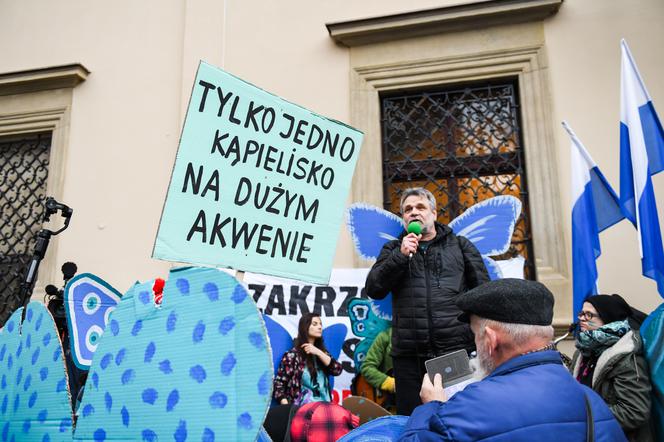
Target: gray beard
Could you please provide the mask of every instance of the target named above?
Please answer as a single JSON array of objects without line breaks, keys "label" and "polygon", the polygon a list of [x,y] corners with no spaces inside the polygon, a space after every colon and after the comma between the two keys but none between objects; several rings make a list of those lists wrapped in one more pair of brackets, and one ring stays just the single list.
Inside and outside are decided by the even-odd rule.
[{"label": "gray beard", "polygon": [[473,370],[473,377],[479,381],[485,378],[494,371],[495,365],[492,360],[487,351],[484,351],[484,349],[477,348],[477,357],[470,360],[470,365]]}]

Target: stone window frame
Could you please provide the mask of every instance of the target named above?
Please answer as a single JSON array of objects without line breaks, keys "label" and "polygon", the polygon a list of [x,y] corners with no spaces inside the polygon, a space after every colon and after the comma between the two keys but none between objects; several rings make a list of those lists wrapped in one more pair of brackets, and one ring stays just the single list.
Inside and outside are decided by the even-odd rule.
[{"label": "stone window frame", "polygon": [[[0,73],[0,138],[43,132],[51,132],[51,142],[49,160],[49,175],[47,181],[47,194],[62,202],[64,188],[72,104],[73,88],[87,79],[90,71],[79,63],[59,66],[5,73]],[[38,299],[44,292],[45,282],[55,282],[62,279],[57,275],[56,257],[60,236],[52,237],[46,256],[40,265],[38,279],[33,292],[33,298]],[[56,223],[62,223],[52,218]]]},{"label": "stone window frame", "polygon": [[[558,155],[551,118],[552,108],[542,21],[558,11],[562,0],[518,0],[513,2],[488,1],[446,8],[327,25],[330,36],[339,43],[350,47],[350,124],[364,132],[365,137],[356,168],[350,195],[351,202],[365,202],[382,207],[383,194],[380,94],[390,91],[441,87],[504,78],[517,79],[521,108],[522,138],[524,147],[537,278],[551,289],[557,299],[554,322],[559,328],[570,322],[571,300],[571,281],[564,235],[560,188],[558,184]],[[442,50],[436,55],[434,40],[443,47],[446,36],[458,33],[470,36],[474,33],[486,35],[488,28],[497,35],[523,31],[525,38],[521,41],[496,48],[469,44],[470,50],[451,55]],[[355,256],[353,266],[364,267],[372,264]],[[419,40],[425,48],[420,51]]]}]

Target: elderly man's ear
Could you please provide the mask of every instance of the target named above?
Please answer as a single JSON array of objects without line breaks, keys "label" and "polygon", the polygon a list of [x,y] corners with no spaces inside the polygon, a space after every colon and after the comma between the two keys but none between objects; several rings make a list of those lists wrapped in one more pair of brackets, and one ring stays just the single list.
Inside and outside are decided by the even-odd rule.
[{"label": "elderly man's ear", "polygon": [[487,347],[490,356],[494,355],[500,341],[500,336],[498,331],[486,325],[485,330],[484,337]]}]

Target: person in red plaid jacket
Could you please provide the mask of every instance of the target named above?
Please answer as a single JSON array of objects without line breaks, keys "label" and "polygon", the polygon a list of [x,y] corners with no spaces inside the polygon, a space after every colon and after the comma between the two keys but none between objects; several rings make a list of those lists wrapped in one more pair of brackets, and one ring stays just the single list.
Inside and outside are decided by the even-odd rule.
[{"label": "person in red plaid jacket", "polygon": [[284,354],[274,380],[274,398],[281,404],[293,404],[298,405],[309,402],[322,401],[331,402],[331,394],[328,377],[332,375],[336,376],[342,373],[342,367],[340,363],[331,357],[324,344],[322,337],[322,322],[320,316],[309,313],[302,316],[298,325],[298,335],[294,341],[294,347]]},{"label": "person in red plaid jacket", "polygon": [[338,405],[331,403],[316,402],[304,405],[298,409],[290,424],[290,442],[334,442],[359,426],[360,418],[349,411]]}]

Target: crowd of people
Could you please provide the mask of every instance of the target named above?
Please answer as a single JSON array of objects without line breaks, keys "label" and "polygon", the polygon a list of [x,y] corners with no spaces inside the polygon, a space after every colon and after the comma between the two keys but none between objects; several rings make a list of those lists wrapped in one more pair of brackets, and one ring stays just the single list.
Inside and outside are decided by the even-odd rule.
[{"label": "crowd of people", "polygon": [[[490,281],[480,254],[470,241],[437,222],[436,200],[432,194],[422,187],[403,191],[400,207],[405,226],[415,221],[421,225],[421,234],[404,232],[399,238],[385,245],[367,277],[366,290],[371,298],[382,299],[392,292],[393,314],[392,327],[377,337],[362,367],[362,375],[376,388],[396,395],[396,413],[410,417],[399,440],[411,442],[440,441],[548,441],[648,441],[655,440],[651,419],[651,385],[638,329],[646,315],[634,309],[619,295],[595,295],[588,298],[579,313],[575,337],[576,350],[570,366],[566,366],[553,341],[553,295],[542,283],[512,278]],[[341,366],[326,350],[322,337],[322,322],[319,316],[308,314],[301,317],[293,348],[283,355],[274,382],[274,400],[280,404],[269,412],[266,427],[275,440],[289,440],[289,422],[293,422],[297,411],[312,403],[330,401],[329,376],[341,374]],[[448,400],[440,373],[431,380],[425,369],[426,360],[460,349],[477,356],[474,360],[476,382],[471,384]],[[345,414],[339,418],[345,433],[357,426],[357,421]]]}]

